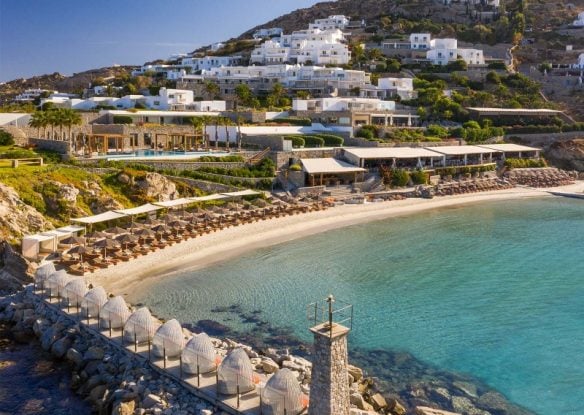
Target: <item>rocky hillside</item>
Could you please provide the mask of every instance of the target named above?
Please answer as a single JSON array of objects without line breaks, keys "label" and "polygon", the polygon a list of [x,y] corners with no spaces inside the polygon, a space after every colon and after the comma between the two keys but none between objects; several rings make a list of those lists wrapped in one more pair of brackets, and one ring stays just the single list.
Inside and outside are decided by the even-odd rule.
[{"label": "rocky hillside", "polygon": [[37,88],[51,90],[68,93],[75,93],[81,91],[97,78],[105,79],[129,74],[134,67],[126,66],[119,66],[115,67],[108,67],[90,70],[78,73],[75,73],[71,76],[66,76],[56,72],[52,74],[37,76],[26,79],[17,79],[0,85],[0,103],[4,102],[8,102],[17,95],[27,89]]}]

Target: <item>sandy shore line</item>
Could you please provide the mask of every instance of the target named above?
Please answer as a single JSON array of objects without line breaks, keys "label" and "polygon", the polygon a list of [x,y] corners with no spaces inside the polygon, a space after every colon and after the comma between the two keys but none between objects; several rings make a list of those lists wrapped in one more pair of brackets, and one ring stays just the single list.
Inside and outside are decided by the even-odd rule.
[{"label": "sandy shore line", "polygon": [[111,268],[97,271],[86,278],[91,284],[103,286],[107,291],[126,296],[129,301],[135,302],[150,285],[173,273],[203,268],[217,262],[236,257],[256,249],[351,225],[420,212],[426,210],[487,201],[551,196],[548,190],[583,193],[584,189],[584,182],[580,181],[573,185],[547,189],[516,188],[497,191],[440,197],[432,199],[414,199],[358,205],[344,205],[321,211],[267,220],[230,228],[189,240],[125,263],[121,263]]}]

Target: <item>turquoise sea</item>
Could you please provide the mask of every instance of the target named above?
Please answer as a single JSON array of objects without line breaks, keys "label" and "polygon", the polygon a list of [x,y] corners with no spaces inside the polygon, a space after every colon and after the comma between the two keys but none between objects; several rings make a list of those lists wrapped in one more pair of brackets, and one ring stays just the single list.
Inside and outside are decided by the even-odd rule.
[{"label": "turquoise sea", "polygon": [[261,317],[275,327],[291,327],[294,334],[308,341],[305,305],[331,293],[355,306],[354,326],[349,341],[351,346],[376,354],[378,350],[410,353],[417,359],[443,371],[469,374],[501,392],[511,401],[542,415],[580,414],[584,397],[584,201],[561,198],[543,198],[487,203],[449,208],[343,228],[260,250],[206,269],[182,273],[165,279],[152,288],[142,301],[163,317],[175,317],[187,324],[203,319],[212,319],[241,330],[245,324],[226,313],[218,313],[216,308],[239,305],[241,310],[261,312]]}]

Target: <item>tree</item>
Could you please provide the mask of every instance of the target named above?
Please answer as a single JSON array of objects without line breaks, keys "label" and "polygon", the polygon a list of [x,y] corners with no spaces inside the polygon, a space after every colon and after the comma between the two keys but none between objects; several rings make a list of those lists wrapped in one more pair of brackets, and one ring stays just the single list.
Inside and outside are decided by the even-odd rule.
[{"label": "tree", "polygon": [[206,126],[212,123],[212,117],[208,116],[203,116],[202,118],[201,116],[202,123],[203,139],[204,145],[207,151],[209,151],[209,138],[207,133],[206,132]]},{"label": "tree", "polygon": [[197,137],[198,133],[201,129],[203,122],[201,118],[199,117],[190,117],[189,120],[188,118],[189,122],[193,127],[193,131],[195,139],[195,147],[198,148]]},{"label": "tree", "polygon": [[[46,132],[45,130],[49,123],[49,118],[47,112],[43,111],[35,111],[32,115],[29,124],[30,127],[38,129],[38,138],[44,137]],[[41,137],[41,128],[44,131]]]},{"label": "tree", "polygon": [[82,124],[82,119],[79,113],[72,109],[63,109],[62,112],[63,125],[68,128],[68,133],[69,141],[76,144],[76,139],[74,142],[72,139],[72,130],[73,126],[80,125]]},{"label": "tree", "polygon": [[220,89],[219,85],[214,82],[207,80],[205,83],[205,91],[211,99],[215,99],[220,93]]},{"label": "tree", "polygon": [[236,107],[240,103],[247,106],[252,106],[254,97],[253,93],[247,84],[240,84],[235,88],[236,102]]},{"label": "tree", "polygon": [[224,117],[222,123],[222,124],[225,128],[226,140],[226,147],[227,151],[229,151],[230,145],[230,138],[229,127],[233,125],[233,123],[230,118],[226,117]]},{"label": "tree", "polygon": [[299,90],[297,91],[296,92],[296,97],[299,99],[308,99],[310,98],[310,94],[308,91],[304,90]]},{"label": "tree", "polygon": [[214,117],[215,131],[215,140],[214,147],[215,145],[215,150],[218,150],[219,135],[218,131],[219,127],[219,125],[222,125],[223,121],[223,119],[224,118],[216,116],[218,117]]}]

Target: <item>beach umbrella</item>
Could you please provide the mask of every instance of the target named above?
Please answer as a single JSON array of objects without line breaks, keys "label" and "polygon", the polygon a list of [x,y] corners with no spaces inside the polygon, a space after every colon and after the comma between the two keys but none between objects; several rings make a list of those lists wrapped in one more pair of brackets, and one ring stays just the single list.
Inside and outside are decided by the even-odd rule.
[{"label": "beach umbrella", "polygon": [[106,233],[100,231],[97,231],[86,234],[85,237],[88,239],[99,239],[106,238],[110,235]]},{"label": "beach umbrella", "polygon": [[105,230],[105,233],[118,235],[128,233],[130,232],[126,229],[119,227],[116,226]]},{"label": "beach umbrella", "polygon": [[154,226],[159,224],[162,223],[160,220],[154,219],[150,217],[141,222],[141,223],[148,226]]},{"label": "beach umbrella", "polygon": [[165,233],[170,232],[170,229],[168,225],[164,224],[159,224],[153,227],[152,226],[152,231],[156,232],[157,233]]},{"label": "beach umbrella", "polygon": [[114,250],[120,247],[120,242],[116,240],[107,238],[109,239],[104,239],[94,243],[94,246],[99,248],[103,248],[104,252],[104,258],[107,257],[107,250]]},{"label": "beach umbrella", "polygon": [[124,245],[124,249],[127,249],[127,244],[130,243],[134,243],[138,241],[140,239],[136,236],[131,234],[124,234],[117,237],[116,240],[120,243]]},{"label": "beach umbrella", "polygon": [[267,206],[267,202],[265,200],[261,199],[257,199],[253,201],[254,206],[263,207]]},{"label": "beach umbrella", "polygon": [[175,220],[173,221],[168,223],[168,227],[169,226],[173,228],[183,228],[187,226],[188,224],[188,222],[181,220]]},{"label": "beach umbrella", "polygon": [[86,239],[83,237],[72,235],[60,241],[60,243],[71,245],[83,245],[86,243]]},{"label": "beach umbrella", "polygon": [[85,254],[91,252],[91,249],[81,245],[78,245],[68,250],[68,253],[73,254],[78,254],[80,257],[80,262],[82,262],[84,253]]},{"label": "beach umbrella", "polygon": [[156,236],[156,233],[153,231],[149,229],[143,228],[145,229],[141,229],[134,234],[134,235],[139,237],[140,239],[144,240],[147,238]]}]

